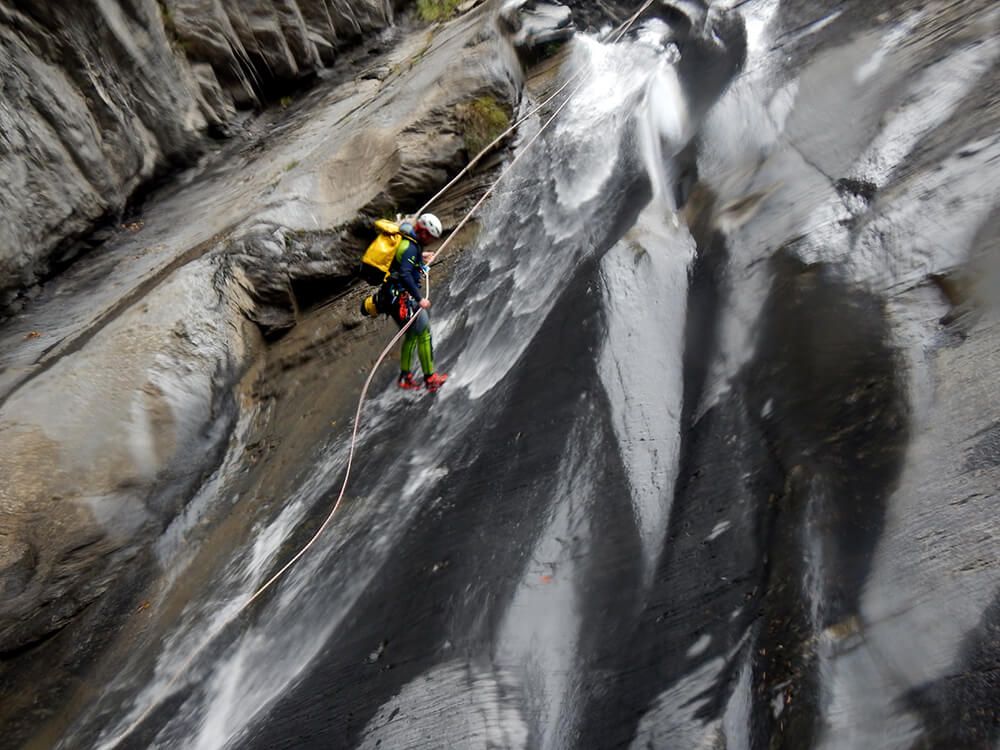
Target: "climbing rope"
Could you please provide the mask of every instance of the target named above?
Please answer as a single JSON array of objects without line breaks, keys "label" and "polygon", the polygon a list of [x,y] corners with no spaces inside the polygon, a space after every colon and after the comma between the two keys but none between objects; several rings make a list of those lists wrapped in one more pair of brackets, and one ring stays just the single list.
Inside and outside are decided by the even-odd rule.
[{"label": "climbing rope", "polygon": [[[192,652],[163,688],[162,693],[164,697],[210,643],[240,616],[299,560],[304,556],[329,526],[343,501],[350,477],[356,447],[362,409],[375,374],[381,364],[417,318],[414,313],[383,349],[364,382],[356,409],[344,478],[336,501],[318,529],[302,548],[265,582],[235,611],[215,627],[202,644]],[[428,266],[435,261],[509,172],[565,107],[587,80],[579,81],[562,102],[503,170],[432,255]],[[575,80],[582,77],[584,71],[578,71],[555,91],[487,145],[451,180],[420,208],[416,215],[422,213],[448,190],[478,162],[482,157],[511,133],[521,124],[539,111]],[[159,704],[151,703],[117,736],[110,741],[109,747],[115,747],[143,723]],[[644,10],[654,1],[646,0],[640,8],[616,30],[612,43],[618,42]],[[429,297],[429,273],[425,272]]]},{"label": "climbing rope", "polygon": [[[418,216],[423,213],[475,166],[484,156],[511,134],[521,125],[537,113],[577,79],[583,76],[585,71],[579,70],[571,76],[551,94],[512,124],[489,143],[474,157],[445,185],[424,204],[413,216]],[[642,12],[654,1],[646,0],[642,6],[628,19],[607,35],[613,36],[612,43],[618,42]],[[572,98],[582,85],[582,83],[573,89],[566,99]],[[457,228],[451,232],[453,236]],[[502,174],[497,181],[503,178]],[[470,213],[475,211],[475,206]]]}]

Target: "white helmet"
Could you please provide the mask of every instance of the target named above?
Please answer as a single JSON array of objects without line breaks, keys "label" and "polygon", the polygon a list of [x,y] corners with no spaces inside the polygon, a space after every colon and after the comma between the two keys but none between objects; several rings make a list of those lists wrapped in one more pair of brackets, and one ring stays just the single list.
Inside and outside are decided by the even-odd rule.
[{"label": "white helmet", "polygon": [[426,213],[421,215],[417,221],[418,225],[423,227],[433,238],[440,238],[442,231],[442,226],[440,221],[434,214]]}]

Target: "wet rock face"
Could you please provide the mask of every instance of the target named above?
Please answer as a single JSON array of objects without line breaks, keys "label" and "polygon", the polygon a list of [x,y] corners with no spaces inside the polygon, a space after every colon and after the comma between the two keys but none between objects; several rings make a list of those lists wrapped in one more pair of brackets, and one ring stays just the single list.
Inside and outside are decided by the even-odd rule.
[{"label": "wet rock face", "polygon": [[[813,746],[819,731],[817,697],[821,685],[814,628],[836,639],[853,635],[858,626],[862,595],[884,527],[885,514],[901,473],[909,433],[904,381],[892,342],[886,307],[877,296],[850,287],[831,267],[808,267],[779,253],[773,260],[774,282],[762,314],[759,346],[745,376],[742,396],[760,429],[782,486],[761,505],[761,533],[768,546],[762,573],[762,621],[753,660],[757,731],[792,747]],[[786,704],[784,712],[774,717],[770,704],[776,697]]]},{"label": "wet rock face", "polygon": [[[353,74],[352,59],[341,62],[346,81],[322,83],[285,111],[269,111],[247,124],[258,136],[235,136],[220,155],[185,173],[191,182],[165,188],[150,199],[141,218],[52,280],[0,334],[0,476],[13,479],[0,487],[0,654],[21,653],[62,629],[92,603],[98,609],[131,570],[141,568],[152,541],[188,507],[193,491],[215,465],[238,415],[233,389],[259,349],[261,335],[281,334],[296,324],[309,285],[317,296],[349,288],[362,250],[372,236],[371,217],[417,208],[470,158],[462,136],[462,105],[489,96],[509,114],[517,104],[520,69],[484,14],[470,14],[439,36],[422,29],[403,35],[377,60],[388,72],[381,80]],[[163,137],[167,141],[172,123],[164,116]],[[372,62],[359,52],[360,66]]]},{"label": "wet rock face", "polygon": [[593,31],[608,27],[622,22],[638,9],[625,2],[617,2],[617,0],[609,0],[599,3],[595,3],[587,1],[571,0],[565,4],[571,9],[574,22],[578,27]]},{"label": "wet rock face", "polygon": [[64,239],[82,232],[104,214],[123,205],[131,191],[167,159],[189,155],[196,137],[216,114],[200,103],[199,88],[184,62],[176,56],[160,24],[157,7],[152,1],[138,4],[128,12],[118,5],[72,7],[64,4],[25,3],[1,9],[0,38],[5,59],[5,95],[0,108],[0,127],[5,135],[0,160],[0,207],[4,218],[0,230],[0,304],[9,303],[18,289],[32,285],[50,264],[61,260],[56,250]]},{"label": "wet rock face", "polygon": [[519,54],[528,59],[537,59],[544,56],[547,51],[565,41],[573,34],[574,30],[571,19],[571,11],[567,6],[557,3],[536,2],[532,0],[507,0],[500,10],[499,19],[502,28]]},{"label": "wet rock face", "polygon": [[134,190],[168,164],[187,161],[198,149],[202,134],[208,129],[225,130],[240,106],[252,105],[279,83],[301,78],[334,59],[335,50],[391,23],[392,10],[388,3],[371,0],[352,2],[273,2],[269,0],[124,0],[110,3],[77,5],[55,2],[7,2],[0,6],[0,52],[4,59],[4,97],[0,105],[0,214],[0,314],[8,309],[18,295],[68,258],[69,239],[78,237],[100,219],[120,211]]},{"label": "wet rock face", "polygon": [[97,333],[84,351],[55,363],[27,387],[13,392],[0,406],[0,473],[7,479],[0,491],[0,520],[4,529],[0,574],[0,654],[18,650],[61,628],[88,604],[103,594],[148,540],[148,532],[162,529],[178,512],[232,423],[234,411],[228,384],[244,363],[249,350],[241,339],[239,307],[225,298],[204,308],[205,300],[217,299],[217,261],[191,264],[138,305]]},{"label": "wet rock face", "polygon": [[164,25],[191,62],[210,67],[228,93],[241,103],[252,101],[274,81],[291,80],[308,74],[321,65],[333,63],[338,49],[388,25],[393,17],[392,5],[384,0],[341,0],[331,3],[320,0],[224,0],[162,0]]},{"label": "wet rock face", "polygon": [[[63,736],[65,746],[89,746],[125,727],[148,705],[154,714],[119,746],[377,747],[478,742],[503,747],[977,748],[995,746],[998,651],[996,572],[1000,333],[995,307],[998,187],[988,168],[997,161],[996,11],[984,0],[928,18],[918,2],[853,4],[885,17],[850,12],[848,4],[749,1],[730,19],[695,1],[653,6],[665,40],[679,48],[677,86],[659,76],[661,102],[689,108],[697,134],[685,150],[678,204],[687,199],[689,224],[672,225],[630,136],[612,143],[615,94],[641,72],[616,65],[538,146],[522,176],[485,220],[481,239],[436,294],[435,332],[453,379],[434,403],[376,395],[345,512],[273,596],[216,642],[209,634],[221,599],[242,597],[309,535],[337,493],[346,431],[326,416],[302,437],[317,384],[283,392],[274,372],[265,386],[271,394],[294,394],[270,440],[300,446],[267,469],[270,509],[249,508],[237,483],[216,493],[256,525],[195,595],[190,584],[173,588],[184,616],[166,610],[137,638],[149,667],[109,659],[115,677]],[[20,470],[0,507],[16,511],[0,521],[0,633],[15,651],[25,643],[25,623],[44,634],[107,584],[110,561],[131,555],[130,524],[163,523],[196,477],[186,474],[208,425],[227,425],[227,388],[244,355],[225,333],[248,317],[267,334],[295,324],[298,287],[310,280],[343,285],[361,242],[362,219],[434,188],[463,158],[453,107],[469,95],[511,93],[511,83],[474,20],[458,20],[436,41],[418,38],[286,123],[253,154],[151,206],[143,235],[108,245],[102,283],[58,285],[31,310],[50,322],[86,293],[121,283],[134,298],[116,308],[79,305],[100,321],[38,343],[25,330],[2,334],[0,393],[18,381],[2,407],[0,476]],[[156,238],[168,260],[154,267],[155,294],[120,269]],[[198,293],[186,313],[197,325],[150,321],[139,302],[160,313],[178,307],[184,280]],[[149,676],[175,673],[205,641],[194,677],[166,697]],[[324,377],[363,362],[317,336]],[[247,467],[239,434],[222,466],[231,479]],[[67,409],[57,397],[79,380],[83,397]],[[271,61],[293,71],[294,43]],[[289,381],[300,379],[295,357],[282,363]],[[307,494],[303,517],[283,520]]]},{"label": "wet rock face", "polygon": [[[692,643],[702,631],[712,636],[704,655],[723,659],[698,704],[698,717],[721,739],[752,747],[991,747],[996,741],[996,523],[985,508],[996,496],[995,400],[996,380],[972,375],[997,360],[996,309],[983,292],[995,272],[995,241],[997,181],[974,173],[969,160],[996,146],[996,108],[989,97],[996,48],[977,39],[978,29],[996,28],[997,16],[980,3],[969,24],[940,15],[906,27],[907,46],[891,47],[904,33],[896,27],[858,34],[857,17],[833,7],[823,12],[773,17],[791,64],[767,104],[784,129],[786,143],[746,152],[719,169],[730,140],[748,137],[727,126],[752,87],[737,79],[709,120],[697,160],[704,181],[722,190],[741,185],[722,200],[714,235],[691,223],[699,245],[689,309],[707,323],[689,331],[686,398],[696,405],[670,527],[678,530],[660,591],[669,604],[657,637],[674,644]],[[647,646],[629,666],[660,660],[672,671],[659,701],[673,694],[695,695],[702,686],[701,663],[675,666],[680,646]],[[710,515],[722,498],[735,510],[726,522],[743,530],[716,561]],[[648,721],[648,734],[664,738],[684,723],[665,710]],[[726,375],[724,389],[702,372],[705,358]],[[896,85],[913,98],[893,110]],[[829,88],[813,99],[821,81],[844,88],[832,96]],[[718,579],[734,583],[723,595],[711,591]],[[926,96],[919,118],[905,108]],[[937,223],[929,218],[943,204],[950,208]],[[814,69],[800,76],[800,58]],[[749,65],[743,79],[760,74]]]}]

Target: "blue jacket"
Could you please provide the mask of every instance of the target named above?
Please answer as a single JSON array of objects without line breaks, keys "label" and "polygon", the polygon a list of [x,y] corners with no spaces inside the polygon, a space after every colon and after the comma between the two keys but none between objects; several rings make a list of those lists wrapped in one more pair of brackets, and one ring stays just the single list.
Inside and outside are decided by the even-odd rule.
[{"label": "blue jacket", "polygon": [[421,288],[422,247],[416,240],[410,237],[404,236],[397,249],[395,258],[390,269],[390,282],[401,291],[405,290],[418,302],[422,299]]}]

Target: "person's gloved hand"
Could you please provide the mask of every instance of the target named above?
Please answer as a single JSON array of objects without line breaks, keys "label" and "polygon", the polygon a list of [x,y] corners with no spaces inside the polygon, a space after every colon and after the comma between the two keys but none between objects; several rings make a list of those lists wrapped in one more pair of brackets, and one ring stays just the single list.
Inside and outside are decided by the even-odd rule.
[{"label": "person's gloved hand", "polygon": [[422,309],[427,309],[431,307],[431,303],[429,299],[425,297],[420,300],[419,305]]}]

